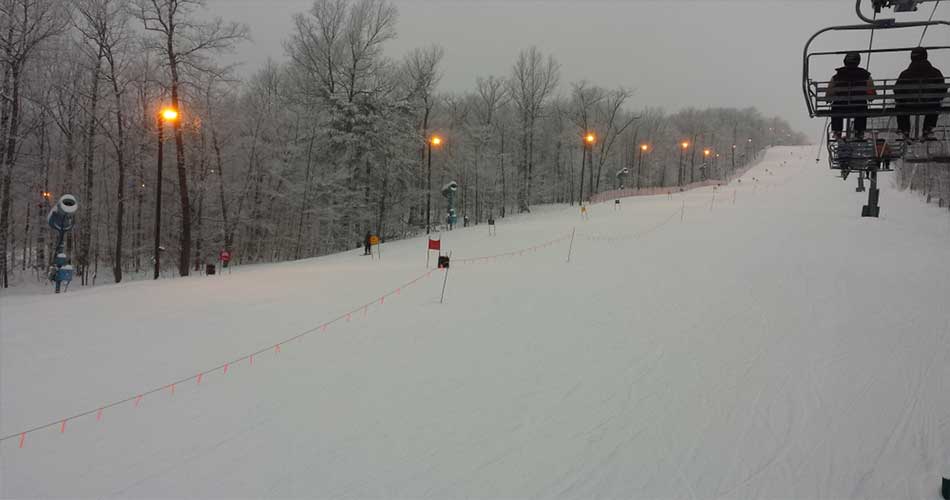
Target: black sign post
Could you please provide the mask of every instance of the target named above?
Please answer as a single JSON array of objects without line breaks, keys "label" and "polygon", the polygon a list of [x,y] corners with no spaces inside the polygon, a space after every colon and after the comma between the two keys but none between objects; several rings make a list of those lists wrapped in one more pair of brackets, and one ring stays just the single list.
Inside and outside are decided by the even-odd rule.
[{"label": "black sign post", "polygon": [[438,268],[443,269],[445,274],[444,277],[443,286],[440,301],[440,303],[444,303],[444,297],[447,280],[448,275],[450,267],[450,259],[451,253],[447,256],[439,256],[438,261]]}]

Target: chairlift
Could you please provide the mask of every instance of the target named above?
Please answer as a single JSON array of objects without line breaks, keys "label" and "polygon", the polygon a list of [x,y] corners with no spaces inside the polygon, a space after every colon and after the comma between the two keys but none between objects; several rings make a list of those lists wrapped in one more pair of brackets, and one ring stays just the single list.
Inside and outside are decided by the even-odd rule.
[{"label": "chairlift", "polygon": [[892,135],[889,129],[869,127],[863,139],[837,139],[829,132],[827,143],[830,168],[835,170],[852,171],[892,171],[894,162],[904,157],[907,145],[904,141],[896,139],[887,139]]},{"label": "chairlift", "polygon": [[[950,107],[945,90],[950,84],[950,77],[941,81],[913,85],[915,92],[910,96],[903,94],[898,102],[897,77],[871,80],[867,95],[858,95],[853,93],[833,95],[831,91],[831,79],[826,76],[814,77],[811,73],[813,59],[833,57],[839,59],[851,52],[857,52],[867,58],[873,54],[910,52],[918,47],[897,47],[828,51],[811,51],[811,44],[822,35],[831,32],[853,32],[883,30],[899,30],[934,27],[950,27],[950,22],[939,20],[900,22],[890,19],[868,18],[862,11],[862,0],[856,0],[856,14],[864,23],[824,28],[810,37],[804,46],[802,89],[810,117],[842,118],[845,122],[845,134],[841,135],[826,131],[829,167],[841,171],[844,179],[850,171],[857,171],[871,181],[868,203],[862,212],[863,216],[876,217],[879,212],[877,205],[878,193],[876,184],[877,172],[892,170],[892,164],[898,160],[910,158],[931,163],[948,158],[947,148],[940,146],[939,150],[933,143],[945,145],[946,141],[924,141],[920,144],[908,145],[897,129],[896,116],[919,117],[923,113],[919,107],[914,108],[912,104],[926,104],[929,112],[942,116],[950,114]],[[919,4],[938,0],[869,0],[876,14],[885,8],[892,8],[896,12],[916,11]],[[863,135],[852,133],[854,118],[868,118],[869,125]],[[931,54],[950,51],[950,45],[920,45]],[[844,110],[850,104],[857,104],[858,109]]]}]

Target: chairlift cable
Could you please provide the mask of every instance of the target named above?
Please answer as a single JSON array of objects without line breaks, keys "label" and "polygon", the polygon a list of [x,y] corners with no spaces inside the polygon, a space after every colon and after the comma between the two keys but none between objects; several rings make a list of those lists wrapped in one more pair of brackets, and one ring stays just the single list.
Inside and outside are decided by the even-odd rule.
[{"label": "chairlift cable", "polygon": [[[932,22],[934,16],[938,6],[939,6],[941,0],[936,0],[933,10],[928,20],[928,23]],[[924,26],[918,45],[920,47],[926,34],[930,24]]]}]

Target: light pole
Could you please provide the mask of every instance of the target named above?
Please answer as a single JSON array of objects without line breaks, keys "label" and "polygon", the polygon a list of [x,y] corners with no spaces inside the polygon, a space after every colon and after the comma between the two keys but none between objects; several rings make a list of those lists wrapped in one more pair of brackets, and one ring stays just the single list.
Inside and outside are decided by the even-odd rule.
[{"label": "light pole", "polygon": [[442,138],[436,135],[431,137],[428,141],[428,157],[427,180],[427,202],[426,206],[427,210],[426,217],[426,224],[427,234],[430,234],[431,228],[431,187],[432,165],[432,150],[434,146],[436,147],[440,146],[442,142]]},{"label": "light pole", "polygon": [[641,187],[642,163],[643,163],[643,154],[649,150],[649,144],[641,144],[640,147],[638,163],[637,178],[637,189],[639,190]]},{"label": "light pole", "polygon": [[157,159],[156,192],[155,221],[154,228],[154,274],[153,279],[158,279],[160,275],[160,251],[162,191],[163,149],[164,136],[163,129],[166,122],[175,122],[178,118],[178,112],[172,108],[163,108],[158,115],[158,144]]},{"label": "light pole", "polygon": [[590,196],[589,195],[588,203],[592,199],[593,191],[594,187],[593,182],[593,161],[592,150],[593,146],[596,142],[596,137],[594,133],[589,132],[584,136],[585,152],[588,156],[587,164],[588,168],[589,185],[588,188]]},{"label": "light pole", "polygon": [[683,179],[684,175],[684,163],[683,163],[685,151],[689,148],[689,141],[682,141],[680,144],[681,148],[681,152],[679,161],[678,176],[678,185],[682,186]]},{"label": "light pole", "polygon": [[703,152],[704,157],[704,161],[702,171],[702,180],[707,180],[708,176],[709,165],[709,161],[711,153],[711,151],[709,148],[705,148]]}]

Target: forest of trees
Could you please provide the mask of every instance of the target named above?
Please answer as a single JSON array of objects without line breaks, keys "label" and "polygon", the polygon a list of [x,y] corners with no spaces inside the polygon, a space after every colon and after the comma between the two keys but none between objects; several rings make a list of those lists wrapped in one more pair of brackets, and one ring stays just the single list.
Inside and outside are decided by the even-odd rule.
[{"label": "forest of trees", "polygon": [[903,164],[896,170],[898,187],[902,189],[909,189],[922,195],[927,203],[933,203],[942,208],[950,208],[950,168],[944,163],[920,163],[918,164]]},{"label": "forest of trees", "polygon": [[[443,221],[445,207],[439,189],[450,180],[459,182],[458,214],[476,224],[546,203],[575,203],[616,187],[616,172],[629,167],[628,187],[676,186],[703,178],[725,178],[769,144],[803,144],[807,140],[781,119],[764,117],[755,109],[686,109],[667,115],[659,103],[641,103],[630,88],[562,81],[557,58],[531,46],[513,54],[511,68],[477,78],[465,93],[439,90],[444,50],[437,45],[421,47],[394,61],[383,50],[396,33],[397,9],[387,0],[317,0],[309,10],[295,15],[279,62],[269,62],[242,82],[232,68],[219,64],[223,52],[238,51],[249,36],[247,27],[208,16],[201,0],[0,0],[0,286],[45,279],[53,241],[45,220],[49,204],[65,193],[73,193],[81,203],[76,226],[67,244],[77,273],[75,286],[151,276],[157,202],[161,203],[162,270],[184,276],[215,260],[222,249],[230,250],[239,264],[313,257],[356,246],[368,231],[388,240],[425,232],[427,188],[432,192],[431,220]],[[429,141],[435,134],[445,140],[431,151],[431,185],[428,180]],[[587,161],[582,161],[586,133],[596,135]],[[160,121],[163,106],[178,110],[178,120]],[[158,147],[164,148],[164,168],[158,176]]]}]

